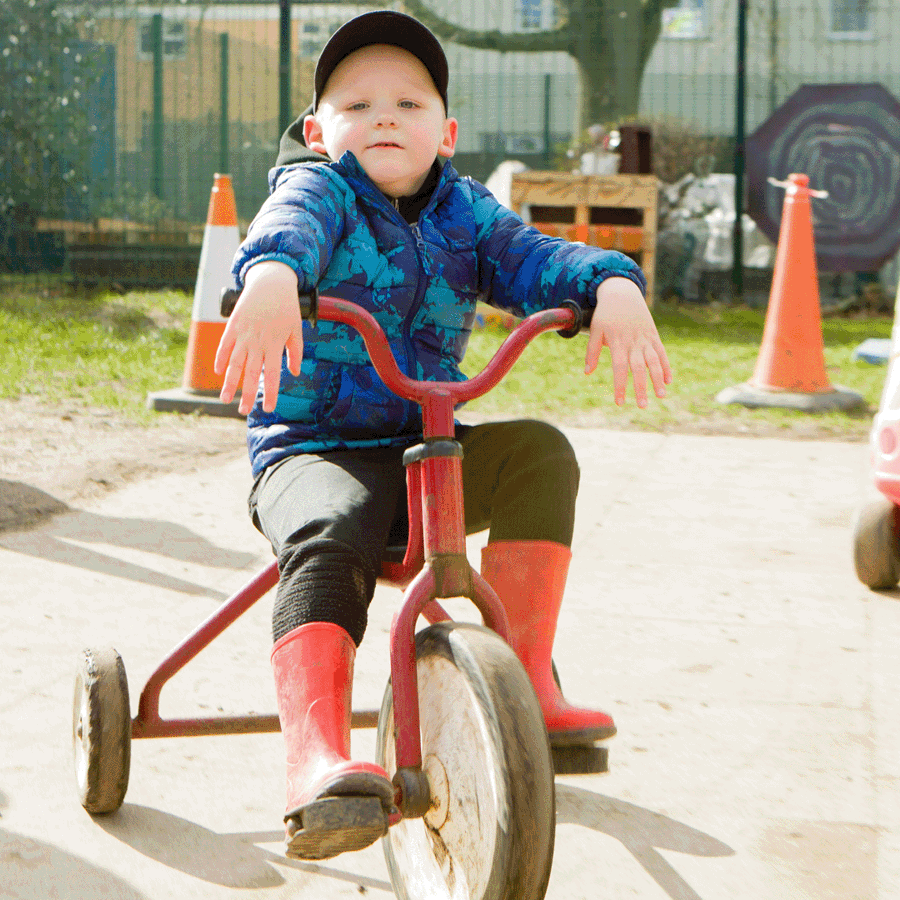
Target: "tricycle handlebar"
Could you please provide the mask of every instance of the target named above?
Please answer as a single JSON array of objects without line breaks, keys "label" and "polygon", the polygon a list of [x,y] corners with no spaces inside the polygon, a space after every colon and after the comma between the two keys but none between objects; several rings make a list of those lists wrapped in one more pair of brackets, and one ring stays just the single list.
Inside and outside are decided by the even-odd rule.
[{"label": "tricycle handlebar", "polygon": [[[584,319],[584,312],[574,301],[564,301],[560,307],[534,313],[519,323],[500,346],[482,372],[463,382],[418,381],[410,378],[399,369],[384,332],[373,315],[356,304],[342,299],[314,294],[300,297],[301,314],[313,324],[319,319],[345,324],[355,329],[362,337],[376,372],[388,388],[400,397],[422,404],[427,396],[438,391],[452,398],[454,404],[465,402],[486,394],[507,374],[530,342],[540,333],[555,330],[565,337],[572,337],[580,332]],[[226,318],[233,310],[239,297],[239,291],[227,289],[222,292],[221,311]]]}]

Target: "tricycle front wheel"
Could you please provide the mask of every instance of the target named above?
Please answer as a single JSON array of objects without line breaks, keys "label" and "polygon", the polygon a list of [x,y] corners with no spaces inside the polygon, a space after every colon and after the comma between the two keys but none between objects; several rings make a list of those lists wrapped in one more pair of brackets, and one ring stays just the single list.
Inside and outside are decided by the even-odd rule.
[{"label": "tricycle front wheel", "polygon": [[[392,827],[383,842],[393,888],[399,900],[449,900],[460,896],[476,900],[540,900],[545,896],[551,868],[555,833],[554,775],[544,721],[536,695],[521,664],[508,645],[493,632],[476,624],[442,622],[425,629],[416,636],[423,769],[428,779],[431,802],[425,817],[405,819]],[[380,715],[377,742],[379,762],[391,776],[396,771],[393,699],[389,683]]]}]

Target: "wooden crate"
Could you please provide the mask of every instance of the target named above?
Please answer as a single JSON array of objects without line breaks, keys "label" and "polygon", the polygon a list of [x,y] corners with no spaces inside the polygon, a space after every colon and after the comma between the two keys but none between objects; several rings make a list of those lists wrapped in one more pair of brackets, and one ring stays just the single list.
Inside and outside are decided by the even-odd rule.
[{"label": "wooden crate", "polygon": [[[658,180],[654,175],[621,175],[597,176],[541,171],[527,171],[513,176],[510,195],[512,209],[520,214],[523,206],[559,209],[562,215],[558,217],[569,221],[532,221],[532,225],[547,234],[619,251],[638,257],[647,280],[647,302],[652,307],[654,296],[656,255]],[[627,210],[634,210],[637,224],[628,223],[627,217],[616,214]]]}]

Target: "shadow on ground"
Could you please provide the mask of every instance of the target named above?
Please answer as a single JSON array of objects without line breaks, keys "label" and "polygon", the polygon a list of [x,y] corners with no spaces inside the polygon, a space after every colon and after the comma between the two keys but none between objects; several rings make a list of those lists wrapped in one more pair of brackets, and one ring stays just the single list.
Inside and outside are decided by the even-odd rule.
[{"label": "shadow on ground", "polygon": [[[208,567],[236,570],[246,567],[257,558],[254,554],[219,547],[179,524],[162,520],[107,516],[70,508],[50,495],[27,484],[0,479],[0,532],[8,531],[0,540],[0,546],[50,562],[60,563],[182,593],[224,599],[226,595],[202,585],[172,576],[145,565],[125,561],[86,544],[138,550],[180,562],[201,564]],[[40,530],[33,530],[42,523]]]},{"label": "shadow on ground", "polygon": [[207,882],[231,888],[263,888],[280,886],[285,880],[277,866],[354,884],[367,889],[379,889],[392,893],[391,885],[387,882],[341,870],[326,864],[307,863],[286,858],[283,854],[270,851],[256,844],[279,844],[283,839],[283,831],[223,834],[214,832],[188,820],[151,808],[125,803],[116,814],[95,819],[96,823],[108,833],[142,854],[166,866]]},{"label": "shadow on ground", "polygon": [[733,849],[710,835],[663,815],[627,802],[568,785],[557,783],[557,822],[577,824],[605,834],[617,840],[626,848],[666,894],[674,900],[703,900],[658,851],[663,850],[703,857],[723,857],[735,855]]},{"label": "shadow on ground", "polygon": [[0,895],[11,900],[46,900],[51,897],[64,897],[68,900],[96,900],[100,898],[115,898],[119,900],[147,900],[146,896],[118,876],[84,859],[36,839],[0,829]]}]

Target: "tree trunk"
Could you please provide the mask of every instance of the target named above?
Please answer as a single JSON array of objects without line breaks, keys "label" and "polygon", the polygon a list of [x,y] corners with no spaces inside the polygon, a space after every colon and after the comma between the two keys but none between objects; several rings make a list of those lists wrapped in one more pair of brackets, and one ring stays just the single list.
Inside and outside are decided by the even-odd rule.
[{"label": "tree trunk", "polygon": [[566,52],[576,61],[580,80],[580,100],[575,123],[575,134],[592,124],[613,124],[636,117],[643,69],[660,33],[662,10],[676,5],[680,0],[556,0],[562,16],[562,23],[556,30],[533,33],[502,33],[498,31],[474,31],[449,21],[434,13],[424,0],[405,0],[406,11],[417,17],[441,38],[467,46],[502,52]]},{"label": "tree trunk", "polygon": [[613,125],[637,116],[643,69],[660,31],[660,12],[650,16],[640,0],[624,0],[624,2],[593,4],[592,14],[582,17],[573,30],[570,51],[578,68],[581,86],[576,133],[595,123]]}]

